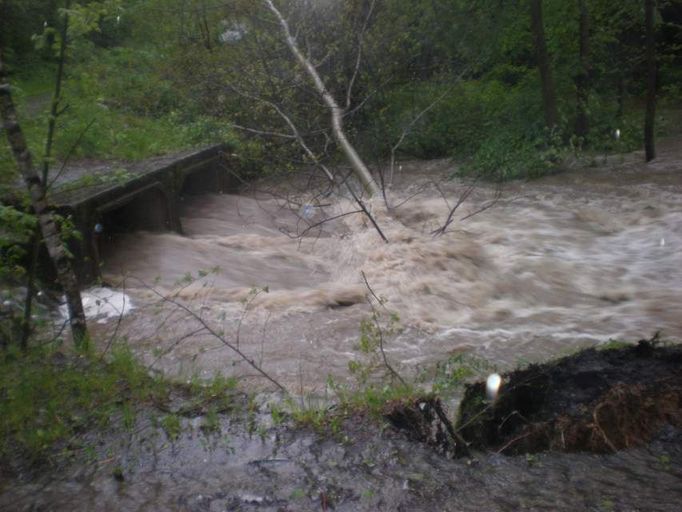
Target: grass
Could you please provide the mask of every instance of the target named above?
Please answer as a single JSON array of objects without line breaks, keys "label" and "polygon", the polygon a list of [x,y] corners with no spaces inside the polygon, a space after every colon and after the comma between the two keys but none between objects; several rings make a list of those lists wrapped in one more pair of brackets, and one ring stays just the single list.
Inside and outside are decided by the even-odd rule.
[{"label": "grass", "polygon": [[134,411],[142,404],[161,399],[165,396],[167,387],[161,380],[151,378],[126,348],[116,348],[109,362],[101,362],[97,358],[87,355],[68,357],[53,349],[34,349],[25,354],[11,348],[0,353],[0,457],[8,456],[12,452],[18,452],[33,461],[45,458],[56,446],[64,444],[86,430],[107,427],[115,416],[122,415],[125,426],[132,427]]},{"label": "grass", "polygon": [[[133,430],[137,415],[145,407],[159,407],[168,412],[161,418],[160,425],[170,439],[176,439],[182,432],[181,417],[205,414],[208,430],[216,431],[218,423],[217,414],[234,407],[235,380],[218,377],[207,383],[193,382],[188,385],[175,384],[161,378],[150,376],[145,367],[138,362],[127,347],[119,345],[105,362],[93,354],[65,355],[55,348],[35,348],[26,353],[12,347],[0,352],[0,461],[18,457],[31,463],[40,463],[52,460],[54,454],[78,448],[80,438],[87,433],[108,428]],[[168,407],[171,395],[181,395],[180,406]]]},{"label": "grass", "polygon": [[[366,319],[361,322],[358,348],[359,358],[349,363],[349,372],[355,381],[348,384],[339,384],[329,377],[327,387],[333,395],[334,407],[330,409],[325,401],[303,399],[299,402],[290,400],[284,404],[270,407],[273,423],[280,424],[290,416],[296,425],[334,434],[340,433],[344,419],[355,416],[366,416],[378,421],[396,405],[410,403],[431,393],[441,397],[450,398],[468,382],[483,378],[497,369],[487,361],[474,355],[458,353],[439,363],[432,375],[422,375],[414,382],[396,378],[385,365],[380,350],[380,340],[385,336],[392,336],[400,330],[398,317],[390,313],[387,326],[381,329],[378,322]],[[418,384],[431,381],[431,392],[427,392]]]},{"label": "grass", "polygon": [[[65,81],[61,108],[66,110],[58,117],[53,157],[59,161],[69,156],[74,159],[92,159],[133,161],[218,142],[237,142],[226,123],[204,115],[193,115],[172,102],[161,108],[148,91],[127,90],[129,97],[118,97],[127,92],[123,84],[102,80],[101,74],[106,72],[113,75],[128,76],[124,64],[109,57],[105,62],[98,62],[94,55],[92,61],[67,69],[68,77]],[[20,122],[37,166],[42,161],[52,89],[54,81],[52,67],[39,63],[22,74],[10,77]],[[15,176],[15,165],[6,142],[0,143],[0,177],[6,178]],[[136,79],[142,82],[160,79],[151,71],[136,70],[140,75]],[[168,85],[155,83],[156,89],[162,89]],[[130,108],[131,102],[138,107]],[[146,100],[149,104],[147,109],[144,104]]]}]

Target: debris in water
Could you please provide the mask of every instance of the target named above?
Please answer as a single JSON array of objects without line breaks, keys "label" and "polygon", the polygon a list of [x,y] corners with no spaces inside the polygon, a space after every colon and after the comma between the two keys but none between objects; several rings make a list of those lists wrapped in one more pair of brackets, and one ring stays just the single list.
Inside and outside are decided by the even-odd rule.
[{"label": "debris in water", "polygon": [[311,219],[314,215],[315,211],[314,210],[314,206],[309,204],[305,204],[301,209],[301,217],[307,220]]}]

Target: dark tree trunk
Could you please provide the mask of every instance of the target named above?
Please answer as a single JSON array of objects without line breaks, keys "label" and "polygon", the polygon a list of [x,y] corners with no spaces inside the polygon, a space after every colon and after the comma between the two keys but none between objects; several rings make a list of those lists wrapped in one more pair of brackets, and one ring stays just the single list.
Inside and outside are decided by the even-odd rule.
[{"label": "dark tree trunk", "polygon": [[531,27],[536,55],[538,68],[541,80],[542,93],[545,116],[545,121],[548,128],[553,129],[558,123],[558,115],[556,95],[546,43],[543,20],[542,7],[542,0],[530,0]]},{"label": "dark tree trunk", "polygon": [[624,112],[625,97],[626,91],[625,77],[623,72],[621,72],[618,78],[617,87],[617,118],[619,121],[622,120]]},{"label": "dark tree trunk", "polygon": [[[55,79],[55,88],[53,94],[48,122],[48,131],[45,146],[45,153],[42,168],[42,182],[47,187],[50,163],[52,154],[52,150],[56,125],[56,121],[59,116],[59,110],[61,99],[62,82],[64,74],[64,66],[66,54],[69,20],[68,15],[64,17],[61,33],[58,67]],[[70,7],[71,1],[66,1],[66,10]]]},{"label": "dark tree trunk", "polygon": [[590,34],[590,22],[585,0],[578,0],[579,8],[579,30],[580,34],[579,47],[579,71],[575,79],[576,89],[576,109],[575,134],[580,137],[586,137],[589,131],[588,106],[591,69],[589,52]]},{"label": "dark tree trunk", "polygon": [[32,157],[19,123],[18,118],[11,94],[10,87],[5,75],[2,52],[0,47],[0,115],[16,164],[28,190],[33,209],[37,217],[43,240],[57,271],[58,278],[66,297],[71,328],[73,335],[74,341],[78,346],[84,341],[87,335],[86,321],[77,280],[66,248],[60,237],[57,225],[47,203],[45,186],[34,166]]},{"label": "dark tree trunk", "polygon": [[656,93],[656,72],[657,74],[655,43],[655,31],[654,22],[655,0],[645,0],[646,49],[647,77],[647,92],[645,122],[644,132],[645,146],[645,158],[647,162],[655,158],[655,135],[654,131],[655,127]]}]

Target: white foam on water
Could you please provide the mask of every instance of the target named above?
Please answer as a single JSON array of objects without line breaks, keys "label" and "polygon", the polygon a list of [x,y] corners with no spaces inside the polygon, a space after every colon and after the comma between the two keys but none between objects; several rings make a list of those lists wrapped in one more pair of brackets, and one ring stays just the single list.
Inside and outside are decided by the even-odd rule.
[{"label": "white foam on water", "polygon": [[[125,316],[131,312],[134,308],[130,297],[123,292],[102,287],[94,287],[81,292],[82,301],[87,320],[95,320],[100,324],[104,324],[114,319]],[[66,304],[59,307],[61,317],[65,320],[68,320],[68,310]]]}]

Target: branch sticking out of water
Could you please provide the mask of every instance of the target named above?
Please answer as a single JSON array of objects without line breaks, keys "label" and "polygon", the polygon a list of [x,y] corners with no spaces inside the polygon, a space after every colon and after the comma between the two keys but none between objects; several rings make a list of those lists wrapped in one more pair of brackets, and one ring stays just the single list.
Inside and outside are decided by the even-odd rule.
[{"label": "branch sticking out of water", "polygon": [[378,297],[370,285],[365,273],[361,270],[361,275],[370,295],[367,296],[367,301],[372,310],[372,316],[379,335],[379,348],[384,364],[389,371],[403,386],[407,387],[407,383],[397,371],[392,367],[387,358],[384,348],[384,333],[379,321],[378,314],[372,300],[372,298],[377,301],[379,305],[385,308],[383,300]]},{"label": "branch sticking out of water", "polygon": [[137,281],[144,287],[160,298],[164,302],[171,304],[188,314],[193,319],[202,327],[198,331],[203,331],[211,335],[234,352],[263,377],[274,385],[286,395],[290,394],[288,390],[257,363],[240,349],[239,346],[231,342],[218,332],[198,314],[190,308],[170,296],[164,295],[138,278],[133,278]]}]

